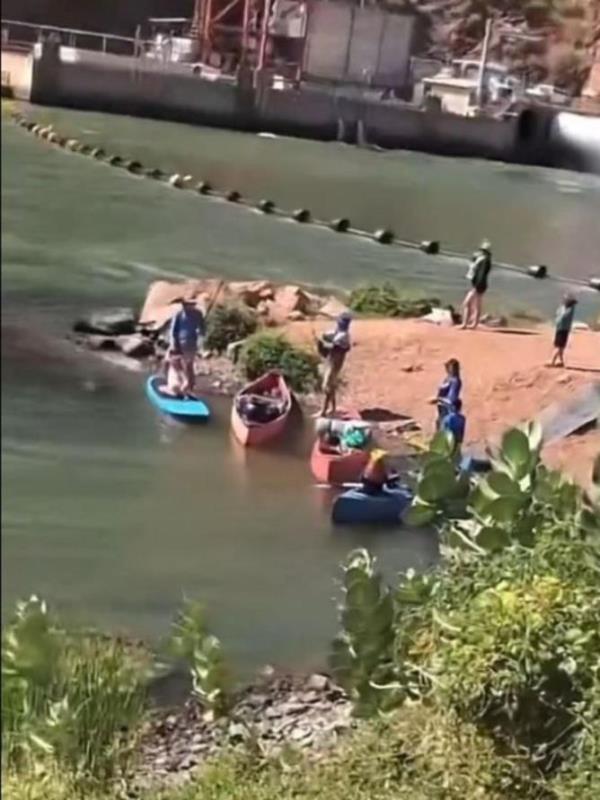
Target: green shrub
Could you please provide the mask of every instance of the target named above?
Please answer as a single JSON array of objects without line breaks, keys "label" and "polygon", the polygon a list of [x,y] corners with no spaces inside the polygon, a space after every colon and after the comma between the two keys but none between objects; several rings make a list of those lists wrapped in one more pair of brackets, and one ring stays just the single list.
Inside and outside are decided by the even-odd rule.
[{"label": "green shrub", "polygon": [[255,315],[250,311],[240,306],[230,305],[218,305],[210,313],[207,320],[207,330],[205,340],[205,345],[208,350],[220,353],[224,352],[229,344],[245,339],[256,331],[257,323]]},{"label": "green shrub", "polygon": [[[443,561],[428,575],[407,574],[393,591],[393,619],[380,611],[385,591],[373,577],[372,562],[358,552],[349,558],[346,581],[346,603],[342,634],[334,643],[333,656],[339,658],[340,642],[360,642],[350,653],[343,651],[352,693],[358,701],[369,693],[372,710],[408,698],[437,702],[488,733],[501,750],[525,757],[533,776],[540,768],[550,775],[562,764],[575,762],[583,736],[590,749],[589,720],[600,672],[600,595],[596,589],[600,566],[600,512],[593,499],[557,473],[548,472],[540,462],[541,432],[534,426],[508,431],[492,460],[493,470],[464,491],[464,478],[456,480],[452,450],[441,436],[435,437],[418,481],[411,522],[439,522]],[[442,519],[451,512],[455,519]],[[589,779],[598,780],[598,771]]]},{"label": "green shrub", "polygon": [[189,662],[192,681],[193,693],[204,707],[212,712],[214,716],[224,716],[228,711],[230,699],[230,676],[226,667],[221,644],[218,638],[209,632],[203,607],[193,602],[187,602],[177,617],[173,626],[171,641],[171,648],[176,656]]},{"label": "green shrub", "polygon": [[318,368],[319,360],[316,355],[305,350],[294,346],[281,335],[266,333],[257,333],[251,337],[242,348],[241,359],[241,365],[245,375],[250,380],[254,380],[270,370],[279,369],[293,390],[300,392],[306,392],[315,388],[318,383]]},{"label": "green shrub", "polygon": [[409,295],[403,295],[390,283],[386,283],[380,286],[373,285],[356,288],[351,292],[349,300],[349,307],[356,312],[368,316],[401,317],[406,318],[423,316],[431,312],[432,308],[440,304],[437,298],[416,298]]},{"label": "green shrub", "polygon": [[14,619],[2,632],[2,766],[14,769],[30,769],[42,759],[51,758],[58,767],[75,775],[103,783],[126,771],[145,710],[145,689],[148,666],[145,655],[118,641],[87,633],[66,633],[48,613],[44,603],[33,596],[28,602],[18,603]]}]

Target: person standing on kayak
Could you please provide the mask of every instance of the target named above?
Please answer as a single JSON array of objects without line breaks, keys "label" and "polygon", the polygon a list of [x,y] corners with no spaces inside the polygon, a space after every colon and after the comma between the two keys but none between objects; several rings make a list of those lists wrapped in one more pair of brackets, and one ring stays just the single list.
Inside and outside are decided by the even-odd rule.
[{"label": "person standing on kayak", "polygon": [[204,316],[192,299],[179,298],[174,303],[180,303],[181,307],[172,319],[169,337],[169,355],[181,356],[186,378],[185,392],[189,395],[193,394],[195,383],[195,359],[197,354],[200,338],[204,336],[205,330],[205,323]]},{"label": "person standing on kayak", "polygon": [[471,288],[468,292],[463,302],[462,329],[469,328],[473,329],[477,328],[481,317],[483,297],[488,288],[489,274],[492,268],[492,259],[490,241],[484,240],[479,249],[474,255],[467,273],[467,278],[471,284]]},{"label": "person standing on kayak", "polygon": [[349,329],[352,318],[350,312],[343,312],[337,319],[336,327],[334,331],[323,335],[318,341],[319,353],[326,358],[323,379],[323,386],[324,398],[322,407],[317,416],[325,416],[329,413],[334,416],[336,409],[336,394],[339,377],[347,355],[351,348]]}]

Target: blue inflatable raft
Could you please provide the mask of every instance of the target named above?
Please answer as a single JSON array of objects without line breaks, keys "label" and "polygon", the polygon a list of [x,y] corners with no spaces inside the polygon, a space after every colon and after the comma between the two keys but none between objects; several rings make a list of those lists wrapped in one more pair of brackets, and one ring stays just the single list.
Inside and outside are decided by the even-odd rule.
[{"label": "blue inflatable raft", "polygon": [[149,399],[155,407],[165,414],[181,422],[189,423],[206,422],[210,416],[210,409],[201,399],[179,398],[161,392],[160,388],[164,383],[164,379],[159,376],[152,376],[147,380],[146,387],[146,392]]},{"label": "blue inflatable raft", "polygon": [[343,493],[335,500],[332,510],[332,521],[337,524],[398,524],[402,514],[412,501],[412,492],[406,487],[395,487],[393,488],[384,488],[381,494],[373,495],[366,494],[358,489],[351,489]]}]

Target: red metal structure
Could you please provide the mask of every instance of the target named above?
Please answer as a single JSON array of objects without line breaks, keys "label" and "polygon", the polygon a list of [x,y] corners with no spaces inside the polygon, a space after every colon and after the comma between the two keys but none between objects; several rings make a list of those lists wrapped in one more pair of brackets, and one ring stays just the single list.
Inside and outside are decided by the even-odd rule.
[{"label": "red metal structure", "polygon": [[290,78],[299,78],[305,39],[307,4],[304,0],[196,0],[192,25],[192,35],[198,39],[201,62],[227,73],[235,73],[244,68],[254,71],[270,69]]}]

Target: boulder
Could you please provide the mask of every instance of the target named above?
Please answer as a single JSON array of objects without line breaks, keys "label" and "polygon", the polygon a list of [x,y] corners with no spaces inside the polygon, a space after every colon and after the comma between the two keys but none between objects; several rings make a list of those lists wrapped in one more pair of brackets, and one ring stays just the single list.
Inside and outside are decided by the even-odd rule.
[{"label": "boulder", "polygon": [[256,307],[256,311],[259,317],[269,317],[270,315],[271,308],[273,305],[273,300],[265,299],[267,300],[261,300]]},{"label": "boulder", "polygon": [[106,336],[95,334],[90,334],[76,339],[77,343],[86,347],[91,350],[100,351],[114,351],[118,350],[116,337],[110,336]]},{"label": "boulder", "polygon": [[341,313],[350,311],[348,307],[332,294],[319,309],[318,315],[331,319],[337,319]]},{"label": "boulder", "polygon": [[87,317],[82,318],[76,321],[73,325],[73,330],[78,333],[95,334],[110,336],[128,335],[135,333],[137,320],[133,309],[127,308],[116,308],[104,311],[94,312]]},{"label": "boulder", "polygon": [[264,280],[258,280],[256,281],[232,282],[227,285],[226,296],[244,304],[252,308],[256,308],[261,300],[272,299],[274,296],[274,289],[271,282]]},{"label": "boulder", "polygon": [[288,320],[293,312],[301,312],[304,316],[310,307],[310,303],[308,295],[297,285],[285,285],[275,289],[273,304],[270,311],[270,317],[276,324],[281,324]]},{"label": "boulder", "polygon": [[152,341],[140,334],[134,334],[130,335],[117,337],[117,345],[121,352],[128,357],[141,359],[146,358],[154,354],[155,350]]},{"label": "boulder", "polygon": [[156,281],[149,287],[139,319],[140,323],[150,329],[156,330],[161,328],[173,317],[177,310],[177,305],[172,302],[180,297],[187,297],[195,299],[197,304],[201,308],[205,308],[207,303],[213,298],[220,283],[219,279],[207,279],[189,280],[180,282]]}]

